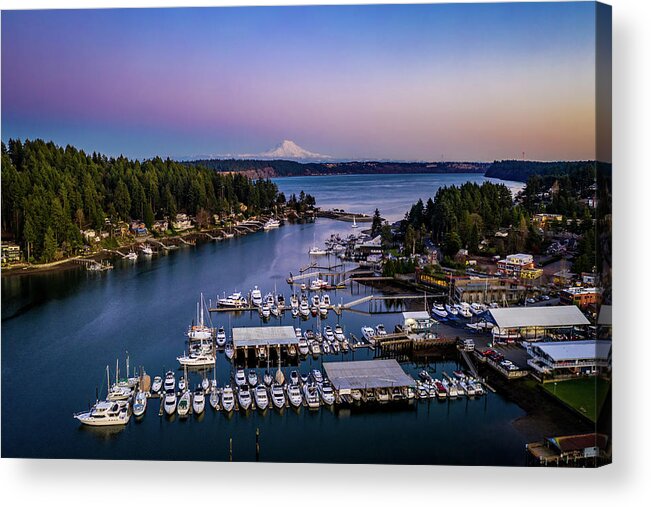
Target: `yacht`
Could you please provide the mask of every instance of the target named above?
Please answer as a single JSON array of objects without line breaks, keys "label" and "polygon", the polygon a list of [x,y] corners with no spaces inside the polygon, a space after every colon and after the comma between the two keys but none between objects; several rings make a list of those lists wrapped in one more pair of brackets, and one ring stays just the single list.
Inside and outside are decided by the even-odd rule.
[{"label": "yacht", "polygon": [[133,414],[138,417],[138,416],[142,416],[145,412],[147,405],[147,398],[146,393],[142,391],[138,391],[138,393],[136,394],[133,406]]},{"label": "yacht", "polygon": [[177,361],[183,366],[213,366],[215,363],[215,356],[202,353],[192,353],[188,355],[184,354],[185,355],[177,357]]},{"label": "yacht", "polygon": [[324,327],[324,334],[325,339],[331,342],[335,340],[335,336],[330,325]]},{"label": "yacht", "polygon": [[376,344],[375,343],[375,331],[372,327],[368,326],[363,326],[361,329],[362,336],[372,345]]},{"label": "yacht", "polygon": [[276,307],[277,305],[279,311],[282,312],[286,309],[286,303],[285,298],[283,294],[277,294],[276,299]]},{"label": "yacht", "polygon": [[244,370],[240,368],[239,367],[236,371],[235,378],[235,382],[238,387],[242,386],[246,384],[246,376]]},{"label": "yacht", "polygon": [[123,401],[128,399],[132,396],[133,392],[131,388],[114,384],[109,391],[107,397],[107,401]]},{"label": "yacht", "polygon": [[267,221],[263,226],[263,228],[265,231],[273,229],[280,227],[280,221],[272,218]]},{"label": "yacht", "polygon": [[323,381],[323,376],[320,370],[316,368],[312,370],[310,374],[315,382],[320,385]]},{"label": "yacht", "polygon": [[308,342],[305,338],[301,337],[298,341],[298,349],[300,354],[302,355],[306,355],[309,353],[309,349]]},{"label": "yacht", "polygon": [[197,388],[193,394],[192,405],[193,412],[197,415],[201,414],[204,410],[205,406],[205,395],[203,389]]},{"label": "yacht", "polygon": [[219,306],[227,308],[241,308],[247,306],[247,300],[242,296],[241,292],[235,292],[227,297],[218,299]]},{"label": "yacht", "polygon": [[308,252],[310,256],[320,256],[327,255],[327,251],[323,249],[316,246],[314,246],[310,248],[309,252]]},{"label": "yacht", "polygon": [[217,345],[221,347],[225,345],[226,341],[226,335],[225,330],[223,326],[222,326],[217,330],[216,341]]},{"label": "yacht", "polygon": [[323,351],[323,354],[330,354],[331,351],[330,344],[328,341],[324,341],[321,346]]},{"label": "yacht", "polygon": [[214,410],[218,408],[219,400],[219,393],[216,387],[214,385],[211,389],[210,397],[209,398],[209,402],[211,406]]},{"label": "yacht", "polygon": [[234,354],[234,348],[232,343],[227,343],[225,347],[225,353],[226,357],[230,360],[233,358]]},{"label": "yacht", "polygon": [[255,387],[257,385],[258,381],[258,377],[256,371],[252,369],[251,368],[248,372],[247,377],[248,382],[251,387]]},{"label": "yacht", "polygon": [[177,398],[175,392],[172,390],[167,390],[164,399],[164,410],[167,415],[172,415],[176,411],[177,403]]},{"label": "yacht", "polygon": [[187,385],[186,380],[184,376],[181,376],[179,380],[178,387],[179,391],[182,392],[186,390]]},{"label": "yacht", "polygon": [[269,305],[265,303],[264,303],[259,307],[259,311],[260,315],[263,319],[267,319],[269,318],[271,314],[271,310]]},{"label": "yacht", "polygon": [[166,392],[169,391],[174,391],[176,385],[174,372],[170,371],[168,371],[165,378],[164,385],[164,389]]},{"label": "yacht", "polygon": [[381,336],[385,336],[388,334],[387,333],[383,324],[378,324],[375,329],[376,333],[376,336],[380,337]]},{"label": "yacht", "polygon": [[475,315],[479,315],[485,312],[486,310],[486,306],[482,304],[478,303],[472,303],[470,306],[470,311]]},{"label": "yacht", "polygon": [[149,256],[153,255],[153,251],[151,247],[147,244],[145,244],[142,248],[142,254],[146,256]]},{"label": "yacht", "polygon": [[433,381],[433,384],[438,398],[446,398],[448,394],[448,391],[446,386],[439,380],[437,379]]},{"label": "yacht", "polygon": [[74,414],[74,418],[85,425],[94,426],[108,426],[125,425],[129,422],[130,416],[128,408],[125,404],[121,404],[117,402],[107,401],[102,401],[97,403],[88,411]]},{"label": "yacht", "polygon": [[162,387],[163,383],[163,379],[159,376],[155,376],[152,385],[152,392],[157,395],[160,391]]},{"label": "yacht", "polygon": [[317,387],[314,383],[306,383],[303,388],[304,397],[308,407],[312,409],[318,408],[320,404],[319,399]]},{"label": "yacht", "polygon": [[279,317],[280,315],[280,311],[279,307],[275,304],[274,304],[270,306],[270,310],[271,314],[275,317]]},{"label": "yacht", "polygon": [[335,398],[334,391],[331,386],[329,382],[324,382],[319,384],[318,383],[318,388],[321,398],[326,405],[330,405],[334,404]]},{"label": "yacht", "polygon": [[275,298],[273,293],[268,293],[265,297],[263,303],[267,305],[271,308],[276,303]]},{"label": "yacht", "polygon": [[472,313],[470,310],[470,306],[468,303],[462,302],[458,304],[457,303],[456,307],[460,315],[465,318],[470,318],[472,317]]},{"label": "yacht", "polygon": [[213,333],[213,329],[204,324],[204,310],[205,302],[204,304],[203,292],[200,296],[200,301],[197,305],[196,325],[191,325],[188,330],[187,335],[191,341],[208,341],[212,339]]},{"label": "yacht", "polygon": [[293,309],[294,309],[298,310],[299,306],[299,300],[296,294],[292,293],[292,294],[290,297],[290,305],[293,311]]},{"label": "yacht", "polygon": [[222,407],[226,412],[230,412],[234,408],[235,400],[233,389],[229,384],[223,388],[222,393]]},{"label": "yacht", "polygon": [[316,341],[311,341],[313,342],[309,342],[308,341],[310,350],[313,356],[317,356],[322,353],[321,352],[321,348],[318,342]]},{"label": "yacht", "polygon": [[186,416],[189,412],[191,405],[191,395],[189,390],[186,390],[181,396],[178,402],[177,409],[177,413],[181,416]]},{"label": "yacht", "polygon": [[434,304],[431,311],[434,316],[441,318],[447,318],[448,314],[444,306],[439,304]]},{"label": "yacht", "polygon": [[248,385],[243,385],[238,388],[238,402],[240,407],[244,410],[248,410],[251,406],[252,400],[250,391]]},{"label": "yacht", "polygon": [[301,390],[298,384],[290,384],[287,389],[287,393],[289,400],[290,404],[295,407],[299,407],[302,403],[302,397]]},{"label": "yacht", "polygon": [[267,409],[269,403],[269,399],[266,387],[262,385],[258,385],[254,390],[254,394],[256,405],[259,409],[263,410]]},{"label": "yacht", "polygon": [[331,300],[329,294],[323,294],[322,298],[322,303],[324,303],[328,308],[331,304]]},{"label": "yacht", "polygon": [[345,335],[342,327],[338,324],[335,327],[334,332],[334,336],[338,341],[343,342],[345,339]]},{"label": "yacht", "polygon": [[309,287],[309,290],[314,291],[318,291],[323,290],[327,287],[328,283],[323,280],[318,278],[313,280],[312,280]]},{"label": "yacht", "polygon": [[329,306],[323,301],[322,300],[318,308],[319,314],[322,317],[320,318],[325,318],[327,317],[329,308],[327,307]]},{"label": "yacht", "polygon": [[299,312],[302,317],[308,317],[310,313],[310,309],[308,304],[307,301],[303,300],[300,304],[299,308]]},{"label": "yacht", "polygon": [[458,311],[456,307],[454,305],[446,304],[445,307],[445,309],[448,315],[452,316],[456,316],[458,315]]},{"label": "yacht", "polygon": [[254,288],[252,292],[251,293],[251,304],[254,306],[259,307],[261,306],[263,301],[262,296],[262,294],[258,286],[254,286]]}]

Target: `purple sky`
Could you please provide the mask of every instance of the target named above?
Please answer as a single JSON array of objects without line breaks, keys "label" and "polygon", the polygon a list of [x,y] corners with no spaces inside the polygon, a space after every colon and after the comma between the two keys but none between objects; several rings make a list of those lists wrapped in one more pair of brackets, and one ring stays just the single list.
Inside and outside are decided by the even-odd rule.
[{"label": "purple sky", "polygon": [[370,6],[50,11],[6,11],[2,13],[2,139],[40,137],[114,155],[122,153],[133,157],[172,156],[262,152],[284,139],[292,139],[308,150],[343,158],[369,158],[411,160],[485,160],[519,157],[524,150],[528,159],[594,159],[595,8],[593,3],[547,3],[543,4],[449,4],[414,6]]}]

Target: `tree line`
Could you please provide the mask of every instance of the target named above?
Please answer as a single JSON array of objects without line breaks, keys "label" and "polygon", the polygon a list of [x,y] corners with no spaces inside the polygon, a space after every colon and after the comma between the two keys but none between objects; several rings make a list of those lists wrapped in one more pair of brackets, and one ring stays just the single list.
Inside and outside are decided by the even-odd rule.
[{"label": "tree line", "polygon": [[83,243],[80,230],[86,227],[101,229],[107,218],[113,222],[120,220],[143,220],[148,228],[156,218],[173,217],[179,212],[203,215],[233,211],[252,215],[271,208],[278,203],[280,194],[276,185],[268,180],[253,181],[241,174],[222,174],[201,166],[189,165],[157,157],[142,161],[120,157],[110,157],[97,153],[88,154],[71,146],[62,147],[39,139],[23,141],[12,139],[2,145],[2,236],[10,236],[27,250],[29,257],[43,261],[52,260],[57,249],[67,256],[77,251]]}]

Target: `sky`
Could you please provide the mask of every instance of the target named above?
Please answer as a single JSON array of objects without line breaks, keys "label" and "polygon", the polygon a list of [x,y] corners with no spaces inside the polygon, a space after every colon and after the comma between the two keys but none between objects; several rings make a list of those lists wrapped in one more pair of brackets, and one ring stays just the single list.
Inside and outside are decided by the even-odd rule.
[{"label": "sky", "polygon": [[261,152],[288,138],[310,151],[347,159],[440,160],[488,161],[523,157],[538,160],[595,159],[595,4],[578,3],[451,4],[427,5],[15,11],[2,11],[2,140],[38,137],[92,151],[141,158],[160,156],[182,157]]}]

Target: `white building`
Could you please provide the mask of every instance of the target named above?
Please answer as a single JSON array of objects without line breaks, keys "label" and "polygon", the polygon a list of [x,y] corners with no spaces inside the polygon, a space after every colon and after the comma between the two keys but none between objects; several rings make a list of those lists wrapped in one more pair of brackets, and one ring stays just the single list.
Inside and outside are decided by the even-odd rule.
[{"label": "white building", "polygon": [[594,376],[610,370],[611,364],[611,341],[605,340],[579,340],[575,341],[542,342],[528,345],[527,351],[530,357],[527,362],[530,367],[547,378],[573,378],[579,376]]}]

